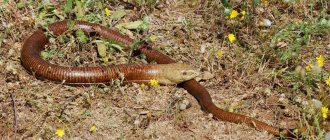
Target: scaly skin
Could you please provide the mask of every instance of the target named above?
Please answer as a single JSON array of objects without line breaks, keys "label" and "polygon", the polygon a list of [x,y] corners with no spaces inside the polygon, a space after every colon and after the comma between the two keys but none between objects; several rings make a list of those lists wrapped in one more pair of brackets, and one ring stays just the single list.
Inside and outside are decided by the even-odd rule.
[{"label": "scaly skin", "polygon": [[[119,65],[111,67],[89,67],[85,68],[69,67],[64,67],[51,64],[41,59],[39,54],[44,48],[44,47],[49,41],[42,30],[38,30],[27,39],[23,45],[21,57],[23,66],[29,71],[39,78],[45,78],[52,81],[63,82],[66,84],[84,84],[105,83],[114,78],[118,78],[118,73],[123,73],[125,78],[129,82],[145,82],[151,79],[158,79],[163,84],[176,84],[181,83],[180,85],[184,88],[198,100],[203,110],[207,112],[212,113],[215,118],[226,121],[236,123],[244,123],[260,130],[264,130],[279,137],[281,132],[274,127],[250,117],[225,111],[219,108],[213,103],[209,93],[205,88],[192,78],[193,78],[199,74],[196,70],[189,66],[181,64],[161,65]],[[128,51],[134,43],[134,40],[116,31],[100,25],[81,21],[74,21],[75,27],[82,29],[87,34],[97,34],[104,38],[113,40],[125,45]],[[160,64],[164,64],[175,63],[175,61],[169,57],[151,48],[144,44],[140,45],[134,52],[143,53],[147,56],[147,61],[150,62],[154,61]],[[60,35],[68,30],[67,21],[63,21],[57,22],[49,25],[48,29],[54,33],[54,35]],[[283,130],[282,135],[293,136],[289,131]]]},{"label": "scaly skin", "polygon": [[[43,60],[40,56],[41,51],[44,50],[44,46],[49,42],[43,31],[38,30],[31,36],[26,40],[23,46],[21,56],[22,63],[25,68],[30,72],[40,79],[45,79],[56,82],[61,83],[73,85],[81,85],[92,84],[107,83],[111,82],[111,80],[119,78],[120,75],[123,75],[125,82],[147,83],[151,79],[156,79],[161,84],[167,85],[172,84],[177,84],[194,78],[199,75],[199,72],[194,68],[188,65],[179,63],[151,65],[152,64],[132,64],[112,66],[104,67],[67,67],[55,65]],[[59,35],[59,32],[55,31],[65,31],[63,30],[54,30],[55,35]],[[86,30],[87,26],[76,26]],[[60,27],[55,29],[61,29]]]}]

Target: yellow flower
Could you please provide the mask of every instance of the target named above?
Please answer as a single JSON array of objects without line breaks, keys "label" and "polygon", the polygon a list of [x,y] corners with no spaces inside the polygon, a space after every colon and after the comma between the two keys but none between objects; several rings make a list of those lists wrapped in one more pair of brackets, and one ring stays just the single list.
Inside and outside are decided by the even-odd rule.
[{"label": "yellow flower", "polygon": [[158,38],[159,37],[152,35],[154,36],[150,36],[149,39],[149,40],[153,42],[157,40]]},{"label": "yellow flower", "polygon": [[261,0],[261,3],[266,4],[268,3],[268,0]]},{"label": "yellow flower", "polygon": [[64,129],[61,128],[56,130],[56,135],[60,137],[62,137],[65,133]]},{"label": "yellow flower", "polygon": [[97,129],[95,123],[94,125],[92,125],[91,129],[90,127],[90,132],[95,132]]},{"label": "yellow flower", "polygon": [[216,56],[220,58],[221,57],[222,57],[224,53],[222,51],[218,51],[216,54]]},{"label": "yellow flower", "polygon": [[143,89],[144,89],[146,85],[143,83],[139,86]]},{"label": "yellow flower", "polygon": [[151,79],[149,82],[150,86],[154,87],[159,86],[159,84],[158,80],[155,79]]},{"label": "yellow flower", "polygon": [[230,18],[229,16],[230,19],[234,18],[238,16],[238,12],[236,10],[232,10],[230,14]]},{"label": "yellow flower", "polygon": [[327,81],[325,81],[328,86],[330,86],[330,76],[325,80]]},{"label": "yellow flower", "polygon": [[235,41],[236,39],[235,35],[231,33],[228,35],[228,38],[231,43]]},{"label": "yellow flower", "polygon": [[240,19],[240,20],[244,20],[245,19],[246,11],[244,11],[244,10],[239,13],[242,15]]},{"label": "yellow flower", "polygon": [[111,12],[108,8],[103,9],[105,10],[105,14],[106,16],[110,16],[111,15],[110,11]]},{"label": "yellow flower", "polygon": [[305,67],[305,68],[307,71],[311,71],[313,66],[311,65],[313,64],[310,64]]},{"label": "yellow flower", "polygon": [[328,111],[329,111],[327,107],[322,107],[321,109],[322,117],[325,119],[327,119],[328,115]]},{"label": "yellow flower", "polygon": [[323,55],[321,55],[317,57],[316,56],[317,64],[319,67],[323,67],[324,65],[324,63],[325,59]]}]

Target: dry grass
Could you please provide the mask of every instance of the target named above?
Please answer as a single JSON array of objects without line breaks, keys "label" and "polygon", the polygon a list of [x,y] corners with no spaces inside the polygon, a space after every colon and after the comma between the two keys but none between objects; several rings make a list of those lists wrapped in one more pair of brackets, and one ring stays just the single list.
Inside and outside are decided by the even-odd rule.
[{"label": "dry grass", "polygon": [[[83,12],[84,17],[79,17],[79,10],[66,13],[61,8],[67,3],[54,1],[32,2],[25,0],[18,2],[9,0],[0,2],[0,31],[0,137],[7,139],[19,138],[26,139],[60,139],[55,133],[58,128],[62,128],[66,131],[62,139],[273,139],[272,135],[243,125],[228,123],[212,119],[209,114],[201,111],[197,101],[184,90],[174,86],[162,86],[154,88],[141,88],[138,84],[102,86],[74,87],[38,80],[27,73],[20,63],[20,50],[24,41],[32,32],[48,23],[58,21],[60,17],[67,18],[89,20],[108,26],[112,26],[142,19],[148,16],[150,23],[148,31],[124,30],[136,38],[146,38],[151,35],[159,38],[151,44],[178,61],[195,66],[204,72],[210,72],[215,78],[200,81],[210,92],[214,102],[221,108],[254,117],[277,127],[286,128],[298,128],[305,139],[323,139],[325,133],[330,131],[329,119],[323,119],[319,108],[313,107],[313,99],[321,101],[324,106],[330,107],[330,87],[324,83],[330,71],[330,13],[329,9],[330,3],[325,0],[316,0],[312,2],[305,0],[297,0],[286,3],[282,1],[272,1],[253,4],[249,2],[237,0],[231,2],[231,8],[240,11],[244,10],[248,13],[243,20],[226,18],[225,9],[221,1],[217,0],[211,2],[195,0],[191,1],[169,0],[153,3],[153,0],[145,0],[150,4],[127,3],[112,1],[103,3],[99,2],[92,2],[84,7]],[[110,61],[106,64],[97,54],[94,43],[81,44],[75,39],[73,34],[68,33],[66,41],[59,43],[60,38],[56,38],[49,50],[56,50],[50,61],[61,65],[84,66],[126,63],[129,55],[114,50],[107,52]],[[321,73],[305,71],[304,67],[315,60],[318,55],[323,55],[325,59],[325,64]],[[103,13],[105,7],[113,11],[121,7],[125,7],[126,16],[117,20],[112,20]],[[227,38],[228,33],[235,33],[237,40],[231,44]],[[264,27],[263,19],[269,19],[273,24],[269,27]],[[188,101],[191,106],[186,109],[180,109],[181,105]],[[88,131],[94,125],[98,128],[95,132]],[[219,51],[224,52],[222,57],[216,56]],[[140,59],[134,58],[134,62],[142,63]]]}]

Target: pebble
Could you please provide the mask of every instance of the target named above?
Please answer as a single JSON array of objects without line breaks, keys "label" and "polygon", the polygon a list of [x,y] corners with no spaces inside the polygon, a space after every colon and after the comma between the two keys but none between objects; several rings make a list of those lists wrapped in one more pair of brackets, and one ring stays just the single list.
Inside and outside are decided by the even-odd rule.
[{"label": "pebble", "polygon": [[324,136],[326,137],[323,139],[327,140],[330,140],[330,132],[326,132]]},{"label": "pebble", "polygon": [[179,109],[181,110],[185,110],[191,106],[190,102],[189,101],[189,100],[184,99],[179,105]]},{"label": "pebble", "polygon": [[272,95],[270,94],[272,93],[270,88],[266,88],[264,91],[264,93],[268,96]]},{"label": "pebble", "polygon": [[320,109],[322,106],[322,102],[321,101],[316,99],[312,99],[311,101],[313,104],[315,108],[316,109]]},{"label": "pebble", "polygon": [[270,27],[272,24],[272,22],[268,19],[263,19],[263,25],[266,27]]}]

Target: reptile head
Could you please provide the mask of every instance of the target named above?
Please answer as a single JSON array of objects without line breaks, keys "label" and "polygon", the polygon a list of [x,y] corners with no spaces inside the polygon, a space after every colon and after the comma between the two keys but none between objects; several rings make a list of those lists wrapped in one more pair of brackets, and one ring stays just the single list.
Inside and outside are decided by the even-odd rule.
[{"label": "reptile head", "polygon": [[182,82],[190,80],[200,75],[200,72],[195,68],[189,65],[178,63],[173,63],[171,64],[164,64],[166,65],[164,69],[164,74],[165,78],[162,83],[162,81],[159,82],[162,84],[178,84]]}]

